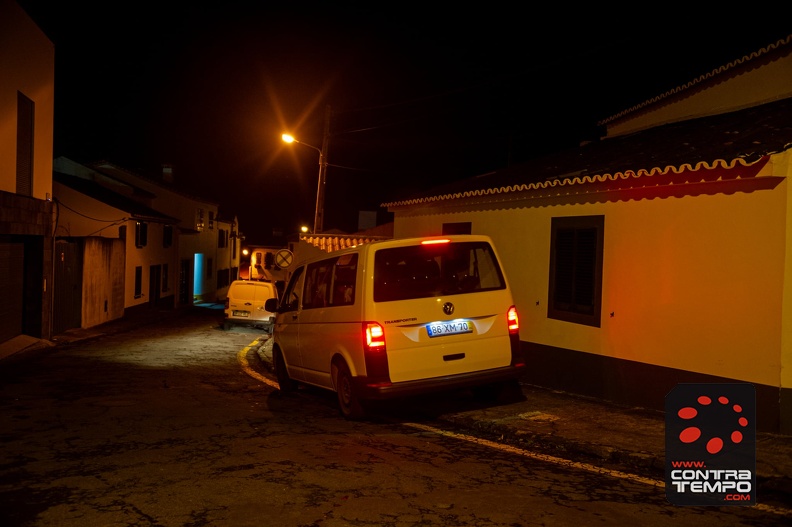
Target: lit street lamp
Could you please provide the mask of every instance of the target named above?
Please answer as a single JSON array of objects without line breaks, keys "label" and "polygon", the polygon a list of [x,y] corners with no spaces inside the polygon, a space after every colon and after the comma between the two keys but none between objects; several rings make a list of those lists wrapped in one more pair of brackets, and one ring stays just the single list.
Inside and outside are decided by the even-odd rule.
[{"label": "lit street lamp", "polygon": [[327,168],[327,154],[329,139],[330,106],[326,106],[325,121],[325,126],[322,147],[321,149],[307,143],[297,140],[291,135],[286,133],[282,134],[282,140],[288,143],[297,143],[313,149],[319,152],[319,172],[314,224],[314,234],[320,233],[323,229],[324,203],[324,198]]}]

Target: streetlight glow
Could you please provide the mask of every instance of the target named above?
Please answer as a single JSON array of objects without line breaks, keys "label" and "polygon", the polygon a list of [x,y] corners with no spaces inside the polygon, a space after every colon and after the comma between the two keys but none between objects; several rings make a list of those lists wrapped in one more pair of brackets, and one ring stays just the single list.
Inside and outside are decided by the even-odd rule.
[{"label": "streetlight glow", "polygon": [[281,134],[282,140],[287,143],[297,143],[313,149],[319,152],[319,173],[315,213],[314,228],[313,233],[318,235],[323,229],[324,205],[324,192],[327,168],[327,154],[329,139],[330,106],[326,106],[325,118],[324,135],[321,149],[315,146],[299,141],[291,135],[286,133]]}]

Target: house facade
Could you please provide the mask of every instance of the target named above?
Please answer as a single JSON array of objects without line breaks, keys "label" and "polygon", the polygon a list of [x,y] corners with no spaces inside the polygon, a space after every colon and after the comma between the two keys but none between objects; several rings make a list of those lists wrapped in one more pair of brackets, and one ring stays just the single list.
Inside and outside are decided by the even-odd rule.
[{"label": "house facade", "polygon": [[199,197],[185,194],[173,186],[173,167],[164,165],[159,179],[153,179],[108,162],[102,161],[90,164],[90,168],[109,177],[128,183],[145,190],[151,194],[151,207],[178,220],[179,242],[179,261],[176,278],[178,285],[177,306],[191,305],[195,302],[221,302],[225,299],[230,282],[238,276],[242,235],[236,216],[221,217],[218,204]]},{"label": "house facade", "polygon": [[600,123],[609,131],[603,139],[490,174],[430,190],[409,199],[384,204],[394,215],[394,237],[466,232],[491,235],[498,249],[520,312],[521,338],[531,366],[527,382],[622,403],[663,410],[665,397],[679,382],[750,383],[756,388],[758,429],[792,433],[792,191],[789,184],[792,159],[792,42],[789,37]]},{"label": "house facade", "polygon": [[74,327],[90,327],[122,317],[131,309],[174,308],[178,282],[179,242],[176,219],[153,209],[150,205],[153,197],[149,192],[98,173],[89,168],[65,158],[59,158],[54,161],[53,193],[56,212],[54,228],[55,240],[55,334]]},{"label": "house facade", "polygon": [[0,0],[0,297],[3,301],[0,311],[0,347],[25,347],[25,340],[47,338],[51,336],[53,245],[52,167],[54,107],[54,74],[55,54],[54,45],[14,0]]}]

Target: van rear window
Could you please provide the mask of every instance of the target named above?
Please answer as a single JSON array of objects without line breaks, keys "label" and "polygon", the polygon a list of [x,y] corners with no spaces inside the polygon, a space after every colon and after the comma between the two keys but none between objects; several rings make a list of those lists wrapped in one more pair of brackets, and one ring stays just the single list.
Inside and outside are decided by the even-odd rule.
[{"label": "van rear window", "polygon": [[382,302],[495,290],[505,288],[504,277],[491,246],[485,242],[459,242],[446,244],[409,246],[381,249],[376,252],[373,297],[375,302]]}]

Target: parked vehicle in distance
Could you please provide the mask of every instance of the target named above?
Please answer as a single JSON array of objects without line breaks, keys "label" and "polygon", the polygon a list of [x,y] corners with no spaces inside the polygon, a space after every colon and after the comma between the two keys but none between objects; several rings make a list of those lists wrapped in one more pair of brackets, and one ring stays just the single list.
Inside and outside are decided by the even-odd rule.
[{"label": "parked vehicle in distance", "polygon": [[270,332],[272,331],[275,313],[267,310],[264,303],[271,298],[277,301],[277,290],[274,284],[270,282],[239,280],[235,280],[230,284],[225,303],[225,317],[223,325],[224,329],[228,330],[234,325],[240,325],[259,326]]},{"label": "parked vehicle in distance", "polygon": [[336,391],[340,413],[348,419],[364,419],[369,401],[460,388],[472,388],[491,397],[518,387],[518,379],[527,367],[520,349],[518,313],[490,237],[479,235],[455,235],[442,237],[399,239],[374,242],[326,254],[296,265],[280,300],[268,300],[264,309],[276,312],[273,333],[273,367],[282,391],[294,390],[302,383]]}]

